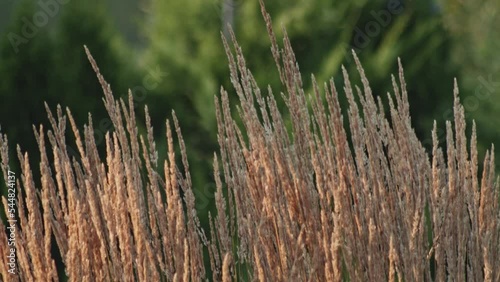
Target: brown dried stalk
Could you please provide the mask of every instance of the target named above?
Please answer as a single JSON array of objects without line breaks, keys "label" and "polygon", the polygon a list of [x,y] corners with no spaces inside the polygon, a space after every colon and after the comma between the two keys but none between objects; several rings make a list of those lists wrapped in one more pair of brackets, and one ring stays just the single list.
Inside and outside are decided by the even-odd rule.
[{"label": "brown dried stalk", "polygon": [[[216,216],[209,215],[210,239],[206,238],[196,215],[195,201],[186,150],[177,119],[173,113],[174,129],[178,136],[181,158],[177,161],[170,121],[166,121],[168,158],[164,160],[164,170],[160,172],[151,122],[146,108],[147,136],[139,136],[130,92],[128,104],[115,100],[89,51],[85,49],[104,91],[104,103],[115,130],[106,134],[106,154],[103,160],[97,152],[91,116],[81,135],[68,108],[65,115],[58,106],[55,117],[47,106],[51,130],[34,129],[41,156],[39,167],[41,179],[34,179],[28,156],[17,149],[22,174],[18,182],[17,275],[8,274],[8,260],[3,254],[0,260],[0,273],[3,281],[55,281],[59,279],[51,249],[55,246],[61,254],[66,274],[71,281],[198,281],[209,279],[216,281],[248,280],[269,281],[391,281],[500,280],[500,231],[499,180],[494,171],[494,147],[485,156],[483,173],[479,177],[475,123],[469,142],[465,135],[466,124],[455,81],[454,126],[447,121],[446,153],[439,147],[434,123],[432,152],[428,154],[412,129],[403,67],[400,62],[398,78],[392,77],[394,93],[387,95],[388,109],[384,109],[381,97],[373,94],[360,62],[354,54],[362,86],[353,85],[345,69],[343,90],[348,102],[347,118],[349,131],[344,128],[344,116],[338,98],[339,92],[332,79],[321,88],[313,76],[313,94],[306,95],[296,59],[285,29],[282,47],[278,46],[270,18],[261,1],[262,11],[271,41],[271,49],[283,86],[283,97],[291,120],[287,126],[271,88],[265,96],[247,66],[242,51],[231,31],[231,44],[223,35],[222,39],[229,61],[230,77],[238,98],[239,125],[232,111],[226,89],[215,100],[220,151],[214,155]],[[6,180],[9,166],[7,137],[0,134],[0,152],[3,176]],[[79,160],[70,157],[65,132],[68,118],[79,155]],[[7,240],[1,239],[0,253],[8,252]],[[182,161],[184,174],[175,164]],[[7,209],[7,200],[2,198],[3,206]]]}]

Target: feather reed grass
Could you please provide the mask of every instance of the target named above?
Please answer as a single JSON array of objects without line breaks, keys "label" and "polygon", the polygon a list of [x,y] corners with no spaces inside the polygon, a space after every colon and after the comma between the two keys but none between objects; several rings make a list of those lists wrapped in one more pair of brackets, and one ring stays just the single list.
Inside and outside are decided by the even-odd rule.
[{"label": "feather reed grass", "polygon": [[[291,126],[287,127],[271,89],[266,96],[250,72],[234,35],[222,38],[229,62],[230,77],[238,98],[238,114],[242,122],[238,125],[230,106],[229,95],[224,88],[215,99],[220,151],[214,154],[215,198],[217,215],[209,215],[210,227],[206,235],[196,214],[195,202],[186,149],[175,114],[166,123],[167,158],[161,171],[146,107],[147,136],[139,135],[132,101],[115,100],[90,53],[86,51],[104,91],[104,103],[115,130],[106,134],[106,158],[99,155],[94,138],[91,115],[82,133],[77,127],[70,111],[57,107],[55,115],[47,108],[51,129],[34,128],[41,156],[39,167],[41,179],[33,179],[29,156],[17,147],[22,176],[18,182],[17,275],[8,274],[7,240],[0,240],[0,273],[3,281],[59,281],[53,250],[54,246],[61,255],[66,276],[72,281],[192,281],[212,280],[307,281],[500,281],[500,231],[499,180],[494,171],[494,146],[486,153],[482,172],[478,171],[475,123],[469,140],[466,136],[466,123],[455,80],[454,122],[446,122],[446,149],[439,147],[434,123],[432,152],[426,152],[411,126],[406,86],[401,62],[398,77],[392,77],[394,93],[387,95],[388,109],[384,109],[383,99],[374,96],[358,58],[353,54],[361,79],[361,86],[353,85],[344,67],[342,91],[348,100],[348,111],[343,113],[338,98],[339,93],[333,79],[321,86],[312,78],[314,90],[311,96],[304,93],[301,74],[285,30],[282,49],[278,46],[269,15],[261,5],[271,42],[271,49],[284,89],[283,97],[291,118]],[[82,160],[70,159],[66,137],[68,121]],[[1,135],[0,142],[3,175],[6,180],[9,160],[7,136]],[[174,132],[180,148],[180,159],[174,147]],[[349,130],[344,129],[344,113],[348,119]],[[7,229],[2,221],[0,229]]]}]

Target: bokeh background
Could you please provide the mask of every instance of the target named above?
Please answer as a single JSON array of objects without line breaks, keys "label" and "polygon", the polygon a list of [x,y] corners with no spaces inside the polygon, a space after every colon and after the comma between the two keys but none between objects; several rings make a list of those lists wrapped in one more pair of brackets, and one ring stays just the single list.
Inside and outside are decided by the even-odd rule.
[{"label": "bokeh background", "polygon": [[[49,127],[44,100],[54,112],[57,104],[70,108],[81,129],[91,113],[97,140],[104,154],[104,134],[113,129],[101,101],[103,94],[84,52],[83,44],[88,46],[117,97],[126,98],[129,88],[139,117],[139,124],[144,124],[144,106],[148,104],[161,159],[165,154],[165,119],[170,118],[172,109],[176,111],[186,141],[200,216],[204,220],[212,209],[214,182],[212,172],[213,153],[218,150],[213,98],[223,86],[236,96],[230,84],[227,62],[221,41],[221,34],[228,35],[227,23],[232,25],[251,69],[262,89],[270,85],[276,93],[283,92],[270,50],[270,44],[257,0],[195,0],[183,1],[139,0],[0,0],[0,132],[8,134],[13,168],[17,168],[15,143],[28,152],[34,168],[38,163],[36,145],[32,125]],[[499,1],[420,0],[346,0],[342,1],[310,0],[265,1],[279,38],[283,35],[280,25],[286,27],[302,71],[306,89],[311,90],[311,73],[321,84],[331,77],[336,81],[338,89],[342,89],[341,64],[349,70],[353,82],[359,83],[351,50],[356,51],[364,67],[374,92],[386,101],[387,92],[392,91],[390,74],[397,74],[397,57],[402,59],[409,93],[413,126],[427,148],[431,148],[431,131],[434,119],[438,124],[440,142],[445,143],[444,120],[452,120],[453,78],[457,78],[468,121],[469,135],[473,118],[477,123],[480,158],[492,144],[500,145],[500,30]],[[78,155],[74,149],[72,154],[78,161]],[[68,140],[72,140],[72,134],[68,132]]]}]

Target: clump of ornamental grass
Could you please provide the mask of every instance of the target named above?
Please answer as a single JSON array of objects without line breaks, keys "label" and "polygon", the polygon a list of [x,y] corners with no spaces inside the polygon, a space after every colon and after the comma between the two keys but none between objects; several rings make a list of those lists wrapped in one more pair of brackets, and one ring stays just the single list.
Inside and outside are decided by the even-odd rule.
[{"label": "clump of ornamental grass", "polygon": [[[455,81],[454,121],[446,123],[446,149],[439,147],[434,123],[432,152],[427,152],[412,129],[403,68],[399,62],[399,75],[392,78],[394,93],[387,94],[388,110],[379,96],[375,99],[358,58],[353,54],[361,79],[361,86],[353,85],[344,67],[342,91],[338,91],[333,79],[323,85],[318,84],[312,75],[313,93],[307,96],[303,89],[301,74],[285,30],[282,49],[278,45],[269,16],[262,5],[262,10],[271,42],[271,50],[285,91],[282,95],[292,121],[288,128],[272,91],[260,88],[246,65],[242,51],[231,32],[231,44],[222,36],[229,61],[230,77],[238,98],[239,125],[231,111],[229,95],[224,88],[215,99],[220,151],[214,154],[215,198],[217,214],[209,217],[210,230],[202,230],[197,214],[186,149],[175,113],[166,122],[167,159],[159,161],[150,120],[146,106],[146,136],[139,135],[131,95],[127,104],[122,100],[115,100],[90,53],[86,51],[104,91],[104,103],[115,130],[107,133],[105,159],[98,154],[91,117],[80,133],[69,109],[65,112],[58,106],[55,115],[47,108],[51,129],[34,128],[42,159],[38,166],[42,179],[34,179],[28,155],[17,148],[21,167],[17,198],[18,213],[16,275],[8,274],[7,240],[0,240],[0,272],[3,281],[59,281],[53,248],[60,252],[65,273],[71,281],[221,281],[247,280],[270,281],[500,281],[500,236],[499,181],[494,172],[494,147],[486,153],[482,172],[478,171],[475,123],[469,141],[465,134],[466,124]],[[68,121],[76,141],[80,159],[70,158],[65,137]],[[6,180],[9,164],[7,137],[2,134],[0,142],[3,175]],[[347,95],[348,111],[340,106],[338,95]],[[175,155],[174,132],[180,149],[180,156]],[[344,114],[348,120],[349,130],[344,129]]]}]

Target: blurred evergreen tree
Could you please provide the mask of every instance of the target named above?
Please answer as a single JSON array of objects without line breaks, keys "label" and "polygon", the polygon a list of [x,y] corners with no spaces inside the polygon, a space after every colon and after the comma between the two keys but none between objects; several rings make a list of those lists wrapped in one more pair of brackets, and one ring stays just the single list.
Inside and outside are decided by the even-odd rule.
[{"label": "blurred evergreen tree", "polygon": [[135,62],[133,58],[123,42],[122,38],[118,35],[106,10],[106,3],[98,0],[84,1],[72,1],[65,5],[60,17],[56,36],[54,53],[58,54],[55,61],[57,73],[55,75],[54,92],[59,93],[63,106],[69,106],[79,125],[87,123],[89,111],[92,115],[98,145],[104,145],[104,132],[113,129],[102,101],[103,95],[102,89],[84,51],[83,45],[87,46],[98,64],[101,72],[111,87],[115,97],[121,97],[128,101],[127,95],[128,88],[138,83],[137,74],[131,70]]},{"label": "blurred evergreen tree", "polygon": [[[136,83],[136,73],[129,67],[133,61],[124,60],[127,50],[119,45],[120,41],[113,29],[105,12],[104,4],[95,0],[90,4],[82,2],[71,2],[58,6],[42,7],[38,1],[23,0],[18,5],[12,21],[0,43],[0,120],[1,132],[8,134],[11,160],[10,164],[12,171],[20,172],[15,145],[19,144],[23,152],[28,152],[34,175],[35,183],[39,183],[38,165],[40,161],[39,151],[33,134],[32,125],[49,127],[44,101],[54,113],[56,104],[61,104],[62,108],[70,107],[78,125],[82,127],[87,122],[88,112],[92,113],[96,136],[103,153],[105,145],[103,139],[105,132],[112,129],[111,123],[107,118],[102,101],[102,90],[84,52],[83,45],[86,44],[93,53],[104,75],[115,91],[115,96],[127,97],[125,90],[128,85]],[[72,133],[67,129],[70,156],[79,158]],[[0,194],[7,193],[3,182],[0,186]],[[60,277],[64,277],[64,272],[59,272]],[[0,217],[4,216],[2,211]]]},{"label": "blurred evergreen tree", "polygon": [[[125,97],[128,84],[136,83],[135,74],[131,70],[132,61],[125,60],[126,56],[130,58],[113,28],[105,10],[105,3],[99,1],[71,2],[60,4],[56,0],[43,3],[51,3],[44,6],[37,1],[23,0],[19,5],[10,27],[0,44],[0,73],[2,80],[0,87],[1,106],[0,117],[2,132],[7,133],[12,144],[20,143],[23,149],[31,153],[37,151],[31,125],[48,124],[44,104],[45,100],[54,111],[57,104],[70,108],[78,124],[82,125],[87,122],[88,112],[92,113],[97,135],[111,129],[102,101],[102,90],[84,52],[83,45],[87,45],[101,67],[101,71],[118,95]],[[72,133],[67,136],[72,138]]]},{"label": "blurred evergreen tree", "polygon": [[1,78],[0,89],[0,122],[2,133],[8,133],[10,146],[13,169],[17,168],[17,155],[15,151],[15,145],[19,143],[22,149],[31,152],[30,157],[34,164],[38,164],[36,143],[32,129],[32,124],[39,124],[46,121],[46,114],[43,102],[46,101],[52,104],[56,101],[56,94],[50,91],[52,84],[54,65],[54,46],[50,29],[40,27],[33,22],[33,16],[37,11],[34,1],[22,1],[19,5],[11,23],[6,32],[6,36],[2,37],[0,44],[0,74]]}]

